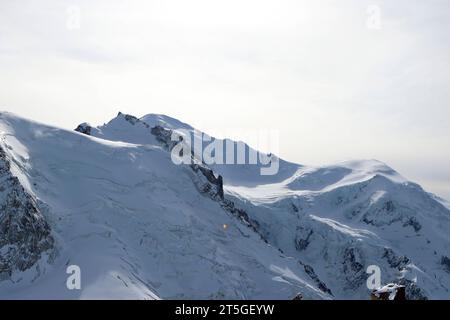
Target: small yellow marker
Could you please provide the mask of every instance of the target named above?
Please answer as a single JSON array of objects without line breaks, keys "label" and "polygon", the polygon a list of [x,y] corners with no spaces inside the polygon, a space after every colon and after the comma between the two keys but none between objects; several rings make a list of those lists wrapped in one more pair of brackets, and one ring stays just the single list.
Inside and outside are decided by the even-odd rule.
[{"label": "small yellow marker", "polygon": [[227,224],[223,224],[223,228],[225,231],[228,227],[228,225]]}]

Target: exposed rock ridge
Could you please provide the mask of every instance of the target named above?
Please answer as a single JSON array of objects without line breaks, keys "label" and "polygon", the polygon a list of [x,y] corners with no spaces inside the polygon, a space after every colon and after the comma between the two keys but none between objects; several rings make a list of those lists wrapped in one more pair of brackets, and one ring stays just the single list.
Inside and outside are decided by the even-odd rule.
[{"label": "exposed rock ridge", "polygon": [[10,279],[12,275],[15,271],[24,271],[31,268],[40,260],[44,253],[54,247],[54,240],[51,234],[51,228],[40,211],[35,198],[24,189],[18,178],[12,175],[10,162],[3,148],[0,145],[0,280]]}]

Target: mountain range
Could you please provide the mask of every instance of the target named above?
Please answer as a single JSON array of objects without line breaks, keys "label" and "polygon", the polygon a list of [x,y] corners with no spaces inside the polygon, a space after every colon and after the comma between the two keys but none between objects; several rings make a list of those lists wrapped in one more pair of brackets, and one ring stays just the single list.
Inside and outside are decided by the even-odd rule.
[{"label": "mountain range", "polygon": [[[261,175],[262,164],[207,164],[192,151],[190,164],[177,164],[173,162],[174,135],[181,132],[196,136],[202,133],[187,124],[167,116],[150,114],[140,118],[121,113],[104,125],[96,127],[83,122],[74,130],[66,130],[28,120],[4,111],[0,115],[0,299],[295,299],[368,299],[370,294],[367,284],[369,266],[378,266],[382,284],[394,283],[406,286],[407,299],[450,299],[450,206],[447,201],[425,191],[417,184],[406,179],[384,163],[376,160],[348,161],[332,165],[313,167],[288,162],[271,155],[266,155],[271,161],[278,160],[279,171],[273,175]],[[67,286],[67,267],[75,264],[81,271],[81,289],[71,290]],[[226,139],[234,146],[253,152],[252,146]]]}]

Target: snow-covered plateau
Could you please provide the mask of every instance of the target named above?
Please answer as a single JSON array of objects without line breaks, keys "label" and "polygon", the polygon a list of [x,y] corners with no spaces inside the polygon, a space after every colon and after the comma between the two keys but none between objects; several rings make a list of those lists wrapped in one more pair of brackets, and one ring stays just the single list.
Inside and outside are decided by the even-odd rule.
[{"label": "snow-covered plateau", "polygon": [[[366,268],[374,265],[380,267],[382,284],[393,283],[405,285],[407,299],[450,299],[450,211],[445,201],[425,191],[418,185],[407,180],[383,163],[375,160],[351,161],[320,167],[309,167],[280,160],[277,175],[261,176],[259,165],[243,164],[238,165],[206,164],[194,158],[192,164],[177,165],[171,160],[172,133],[181,130],[199,134],[191,126],[166,116],[150,114],[139,119],[122,113],[105,125],[95,127],[85,123],[72,131],[45,125],[4,112],[0,116],[0,299],[293,299],[300,296],[304,299],[369,299]],[[67,287],[67,268],[74,265],[80,267],[80,289]]]}]

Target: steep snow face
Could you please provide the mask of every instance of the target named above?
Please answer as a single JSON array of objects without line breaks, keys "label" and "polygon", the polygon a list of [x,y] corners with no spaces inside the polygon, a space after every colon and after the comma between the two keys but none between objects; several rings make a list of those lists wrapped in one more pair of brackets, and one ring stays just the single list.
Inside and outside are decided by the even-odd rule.
[{"label": "steep snow face", "polygon": [[[57,298],[70,299],[99,298],[152,299],[163,298],[219,298],[248,299],[259,298],[290,299],[300,293],[306,298],[326,299],[332,296],[320,289],[297,260],[284,255],[276,248],[265,242],[243,212],[232,203],[209,191],[218,178],[210,175],[212,171],[200,163],[196,166],[177,166],[172,163],[169,153],[153,135],[147,135],[147,127],[133,118],[124,118],[130,127],[143,131],[145,144],[112,141],[42,125],[4,113],[0,117],[0,130],[2,137],[2,146],[16,165],[21,185],[27,185],[28,193],[36,198],[46,220],[51,227],[57,250],[56,258],[51,261],[44,260],[47,273],[39,275],[32,267],[24,271],[27,276],[14,282],[0,280],[0,298]],[[68,290],[66,269],[71,264],[81,268],[81,290]],[[121,118],[111,123],[116,130],[105,128],[91,131],[100,134],[119,134]],[[26,243],[20,237],[17,242]]]},{"label": "steep snow face", "polygon": [[[322,299],[368,299],[370,291],[366,286],[367,266],[376,265],[381,269],[382,283],[397,283],[405,285],[408,298],[450,298],[450,253],[450,212],[443,202],[402,177],[386,165],[376,160],[345,162],[325,167],[308,167],[279,160],[280,171],[274,176],[261,176],[260,170],[263,164],[207,165],[193,155],[191,165],[174,165],[169,154],[175,143],[170,139],[173,131],[187,131],[193,137],[203,134],[186,124],[162,115],[148,115],[140,119],[120,113],[115,119],[100,127],[83,124],[77,128],[78,133],[45,126],[7,114],[0,115],[0,129],[3,147],[14,165],[10,170],[28,193],[35,198],[45,219],[51,227],[58,251],[57,259],[45,266],[49,271],[30,282],[29,277],[16,283],[0,282],[0,298],[56,297],[61,298],[268,298],[291,299],[299,293],[305,298]],[[82,272],[82,291],[70,291],[65,287],[66,265],[80,265]],[[36,276],[33,268],[23,272]]]}]

